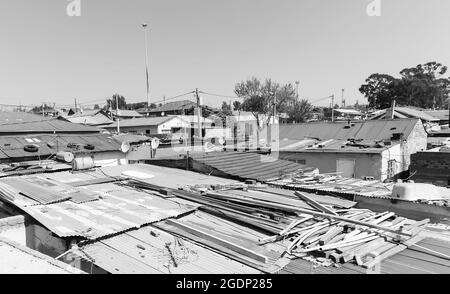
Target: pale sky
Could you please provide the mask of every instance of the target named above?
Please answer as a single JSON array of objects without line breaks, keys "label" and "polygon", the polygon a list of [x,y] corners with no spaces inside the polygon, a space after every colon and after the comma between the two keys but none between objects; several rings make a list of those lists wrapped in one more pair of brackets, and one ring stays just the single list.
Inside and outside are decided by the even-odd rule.
[{"label": "pale sky", "polygon": [[[81,103],[101,102],[116,92],[126,97],[128,102],[146,101],[144,36],[140,23],[149,22],[150,91],[151,102],[160,101],[164,95],[169,98],[198,88],[202,91],[232,96],[235,83],[253,76],[264,78],[269,77],[281,83],[300,81],[300,96],[311,101],[334,94],[340,99],[342,87],[346,89],[346,103],[365,102],[358,89],[368,75],[377,72],[397,75],[401,69],[430,61],[437,61],[450,66],[450,0],[381,0],[381,17],[368,17],[366,7],[373,0],[146,0],[81,0],[81,16],[69,17],[66,13],[67,0],[0,0],[0,104],[39,104],[43,102],[72,103],[75,97]],[[216,106],[226,99],[204,96],[204,103]],[[329,105],[330,99],[314,104]]]}]

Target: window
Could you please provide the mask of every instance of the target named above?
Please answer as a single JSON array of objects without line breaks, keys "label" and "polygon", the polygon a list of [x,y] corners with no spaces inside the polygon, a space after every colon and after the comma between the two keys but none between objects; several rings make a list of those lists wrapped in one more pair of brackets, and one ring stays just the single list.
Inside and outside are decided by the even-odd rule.
[{"label": "window", "polygon": [[150,134],[150,130],[146,130],[146,133],[147,135]]},{"label": "window", "polygon": [[396,161],[394,160],[389,160],[388,162],[388,166],[387,177],[388,179],[394,177],[396,174]]},{"label": "window", "polygon": [[302,159],[298,160],[296,160],[296,162],[297,164],[306,165],[306,160]]}]

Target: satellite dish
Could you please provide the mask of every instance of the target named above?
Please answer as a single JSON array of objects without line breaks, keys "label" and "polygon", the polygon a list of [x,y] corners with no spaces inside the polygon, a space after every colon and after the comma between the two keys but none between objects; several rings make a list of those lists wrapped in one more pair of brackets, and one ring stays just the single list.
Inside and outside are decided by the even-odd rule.
[{"label": "satellite dish", "polygon": [[121,150],[123,153],[127,153],[130,149],[131,147],[129,142],[125,141],[123,142],[122,142],[121,146]]},{"label": "satellite dish", "polygon": [[210,142],[205,142],[203,146],[205,152],[210,152],[214,151],[214,147],[216,147]]},{"label": "satellite dish", "polygon": [[159,147],[160,142],[158,138],[152,138],[151,143],[151,148],[155,150],[156,149]]}]

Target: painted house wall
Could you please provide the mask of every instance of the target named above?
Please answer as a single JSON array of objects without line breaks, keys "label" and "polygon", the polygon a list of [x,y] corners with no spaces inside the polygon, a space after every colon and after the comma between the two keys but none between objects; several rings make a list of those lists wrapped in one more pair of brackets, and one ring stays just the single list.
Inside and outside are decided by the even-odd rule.
[{"label": "painted house wall", "polygon": [[177,117],[174,118],[162,124],[157,127],[158,134],[168,134],[172,133],[172,128],[189,128],[190,126],[189,122],[187,122]]},{"label": "painted house wall", "polygon": [[355,178],[361,178],[365,176],[373,177],[378,180],[382,180],[382,158],[381,154],[370,154],[348,153],[319,152],[315,153],[309,152],[297,152],[279,151],[279,158],[296,162],[300,164],[305,164],[308,166],[318,168],[320,173],[334,173],[337,169],[337,159],[350,159],[355,160]]}]

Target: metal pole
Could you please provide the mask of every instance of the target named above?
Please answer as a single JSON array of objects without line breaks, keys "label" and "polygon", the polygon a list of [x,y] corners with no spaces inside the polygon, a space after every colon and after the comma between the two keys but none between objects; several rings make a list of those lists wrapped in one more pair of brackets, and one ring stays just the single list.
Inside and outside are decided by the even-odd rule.
[{"label": "metal pole", "polygon": [[332,97],[332,104],[331,108],[332,112],[332,122],[334,122],[334,94],[330,97]]},{"label": "metal pole", "polygon": [[149,97],[149,72],[148,67],[149,69],[148,62],[148,44],[147,31],[147,27],[148,25],[146,23],[142,24],[142,25],[144,29],[145,38],[145,42],[146,60],[146,78],[147,102],[147,112],[149,109],[149,104],[150,106]]},{"label": "metal pole", "polygon": [[118,95],[116,95],[116,113],[117,129],[117,133],[120,134],[120,125],[119,112],[118,99]]},{"label": "metal pole", "polygon": [[200,99],[198,90],[197,87],[195,91],[197,103],[197,110],[198,128],[198,134],[201,139],[202,144],[203,144],[203,140],[201,124],[200,118],[201,120],[201,114]]}]

